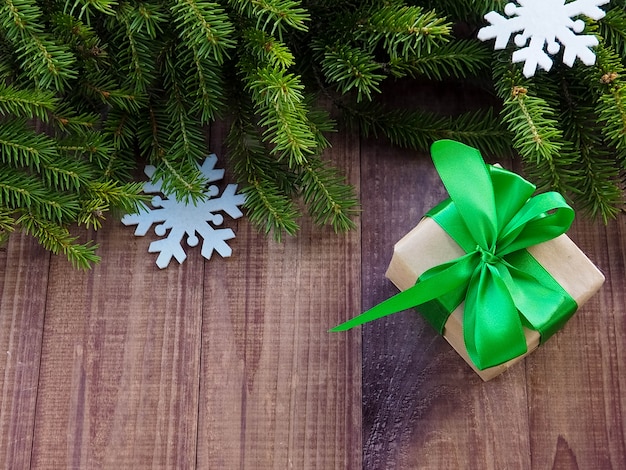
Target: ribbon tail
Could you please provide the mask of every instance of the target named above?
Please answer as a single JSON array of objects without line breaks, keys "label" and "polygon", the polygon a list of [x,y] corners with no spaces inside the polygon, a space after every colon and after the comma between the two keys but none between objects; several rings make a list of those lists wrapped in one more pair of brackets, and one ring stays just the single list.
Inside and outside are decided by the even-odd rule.
[{"label": "ribbon tail", "polygon": [[[420,305],[443,295],[468,283],[476,263],[475,253],[469,253],[457,259],[438,266],[424,273],[426,280],[420,280],[410,288],[397,294],[363,313],[331,329],[331,332],[345,331],[371,321]],[[430,275],[433,271],[435,274]]]},{"label": "ribbon tail", "polygon": [[481,370],[501,364],[528,351],[526,341],[519,314],[511,296],[497,268],[489,264],[481,264],[477,269],[469,284],[464,313],[464,338],[468,353],[476,367]]}]

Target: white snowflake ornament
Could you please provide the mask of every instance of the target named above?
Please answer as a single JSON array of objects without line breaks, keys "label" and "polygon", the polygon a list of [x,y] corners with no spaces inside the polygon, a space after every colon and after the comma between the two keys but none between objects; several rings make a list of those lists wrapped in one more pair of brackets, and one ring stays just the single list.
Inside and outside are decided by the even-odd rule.
[{"label": "white snowflake ornament", "polygon": [[483,41],[495,38],[495,49],[505,49],[513,33],[522,32],[514,37],[515,44],[519,49],[512,54],[512,62],[524,62],[523,74],[527,77],[533,76],[538,66],[547,71],[551,69],[553,62],[550,56],[558,53],[563,45],[563,62],[571,68],[578,57],[585,65],[594,65],[596,57],[591,48],[599,44],[595,35],[580,35],[586,26],[583,20],[574,18],[580,15],[584,15],[594,20],[598,20],[604,17],[605,13],[599,6],[607,4],[611,0],[575,0],[567,3],[563,0],[517,0],[517,5],[509,2],[505,7],[505,13],[509,19],[494,11],[487,13],[484,18],[491,24],[479,29],[478,38]]},{"label": "white snowflake ornament", "polygon": [[[237,184],[229,184],[218,198],[219,190],[217,186],[211,184],[205,192],[206,200],[189,203],[177,201],[175,197],[162,192],[161,180],[147,182],[143,188],[145,193],[156,194],[151,201],[152,208],[146,206],[139,213],[126,215],[121,219],[124,225],[137,225],[135,236],[144,236],[155,223],[155,233],[162,238],[169,231],[166,237],[151,243],[147,252],[159,254],[155,263],[162,269],[168,266],[172,256],[181,264],[187,257],[182,245],[182,238],[187,234],[187,244],[192,247],[198,246],[199,241],[198,234],[203,238],[201,255],[209,260],[214,250],[223,257],[231,257],[232,249],[225,241],[236,237],[232,229],[216,229],[209,222],[217,226],[223,224],[223,216],[217,212],[224,212],[234,219],[243,215],[239,208],[245,201],[244,194],[236,194]],[[199,168],[209,184],[224,177],[224,169],[214,169],[217,159],[216,155],[210,154]],[[148,164],[143,172],[151,179],[155,171],[155,167]]]}]

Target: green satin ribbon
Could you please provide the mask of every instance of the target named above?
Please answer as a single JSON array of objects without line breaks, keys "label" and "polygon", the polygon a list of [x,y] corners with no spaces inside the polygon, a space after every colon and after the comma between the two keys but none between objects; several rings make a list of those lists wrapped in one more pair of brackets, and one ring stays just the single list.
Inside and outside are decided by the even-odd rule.
[{"label": "green satin ribbon", "polygon": [[528,252],[526,248],[552,239],[566,232],[574,219],[574,212],[557,192],[549,192],[533,196],[535,186],[514,173],[486,165],[478,150],[454,141],[442,140],[434,143],[431,149],[432,159],[450,197],[427,213],[467,252],[463,256],[432,268],[422,274],[415,285],[330,331],[341,331],[416,306],[441,334],[450,313],[465,299],[463,323],[465,345],[472,361],[480,370],[503,363],[528,351],[523,326],[537,330],[543,342],[564,325],[577,308],[576,302]]}]

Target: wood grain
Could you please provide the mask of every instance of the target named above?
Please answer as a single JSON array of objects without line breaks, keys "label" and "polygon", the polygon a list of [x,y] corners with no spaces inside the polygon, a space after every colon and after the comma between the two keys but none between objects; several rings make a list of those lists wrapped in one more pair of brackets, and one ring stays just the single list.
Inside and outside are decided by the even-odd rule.
[{"label": "wood grain", "polygon": [[[211,261],[205,276],[198,468],[243,469],[361,469],[361,392],[360,337],[358,333],[330,334],[327,330],[360,310],[360,245],[359,230],[338,237],[328,228],[314,227],[304,218],[298,239],[289,238],[280,244],[262,236],[244,220],[238,224],[234,258]],[[358,142],[355,135],[346,134],[333,139],[333,148],[324,154],[346,172],[351,182],[359,187]],[[213,141],[220,142],[224,139],[218,130],[213,132]]]},{"label": "wood grain", "polygon": [[19,234],[12,234],[8,244],[0,250],[0,390],[0,468],[15,469],[28,469],[30,465],[33,431],[35,420],[35,405],[37,400],[42,336],[45,314],[47,281],[50,255],[32,238]]},{"label": "wood grain", "polygon": [[115,468],[194,468],[197,436],[197,420],[201,333],[203,261],[198,254],[192,251],[184,264],[160,271],[155,264],[155,255],[147,253],[149,240],[134,238],[132,229],[113,221],[95,235],[103,261],[90,272],[72,270],[63,259],[53,259],[50,271],[39,393],[37,404],[32,468],[73,468],[80,469]]},{"label": "wood grain", "polygon": [[625,260],[626,220],[623,216],[606,227],[580,218],[570,232],[570,236],[597,264],[608,279],[601,291],[579,310],[565,328],[527,359],[530,422],[532,430],[531,441],[533,468],[574,469],[626,469],[626,380],[624,367],[626,350],[626,333]]}]

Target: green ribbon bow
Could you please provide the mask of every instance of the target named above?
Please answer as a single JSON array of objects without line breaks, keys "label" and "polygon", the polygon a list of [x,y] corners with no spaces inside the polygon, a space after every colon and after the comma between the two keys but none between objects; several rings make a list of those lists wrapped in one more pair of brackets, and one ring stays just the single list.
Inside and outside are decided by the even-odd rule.
[{"label": "green ribbon bow", "polygon": [[[552,239],[566,232],[574,219],[574,211],[557,192],[548,192],[531,197],[536,187],[518,175],[502,169],[486,165],[477,149],[449,140],[434,142],[431,148],[432,159],[450,197],[427,213],[467,252],[463,256],[430,269],[421,275],[415,285],[331,330],[340,331],[419,305],[429,312],[426,317],[441,334],[450,313],[464,300],[463,331],[468,354],[476,366],[482,370],[505,362],[528,351],[523,326],[539,331],[542,343],[564,325],[577,308],[576,302],[532,256],[526,248]],[[437,308],[424,308],[435,303]]]}]

